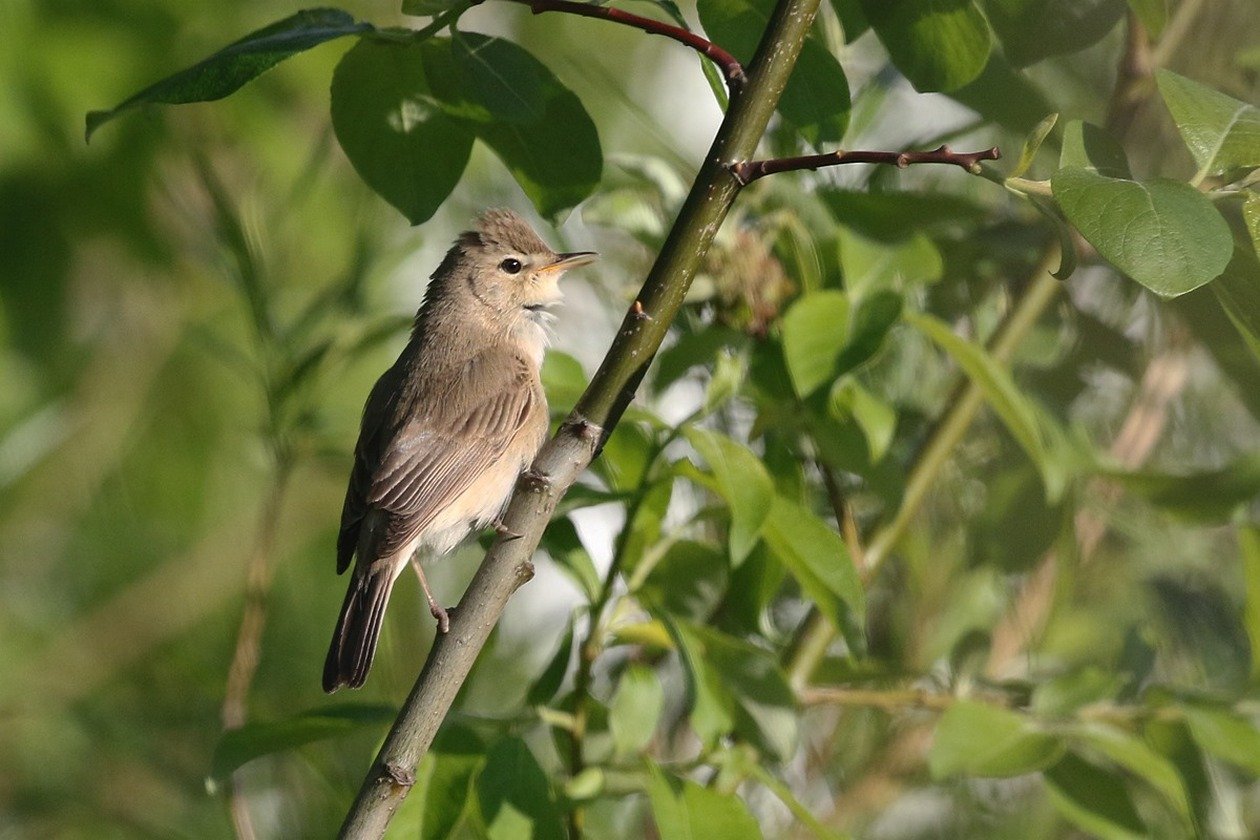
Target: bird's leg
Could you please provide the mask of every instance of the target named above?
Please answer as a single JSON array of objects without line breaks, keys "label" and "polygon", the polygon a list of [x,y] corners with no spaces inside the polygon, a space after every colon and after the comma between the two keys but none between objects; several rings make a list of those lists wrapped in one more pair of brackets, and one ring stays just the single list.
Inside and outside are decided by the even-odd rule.
[{"label": "bird's leg", "polygon": [[449,616],[447,610],[438,604],[429,586],[418,554],[413,554],[411,558],[411,564],[418,576],[421,587],[426,597],[431,614],[437,620],[439,632],[444,634],[449,631]]}]

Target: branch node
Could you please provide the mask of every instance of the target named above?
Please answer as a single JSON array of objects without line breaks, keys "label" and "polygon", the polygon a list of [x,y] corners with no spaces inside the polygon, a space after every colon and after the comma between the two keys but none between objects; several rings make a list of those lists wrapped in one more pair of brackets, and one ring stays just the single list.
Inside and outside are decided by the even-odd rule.
[{"label": "branch node", "polygon": [[753,166],[751,162],[747,161],[738,161],[732,163],[726,164],[726,167],[731,173],[740,187],[747,186],[755,176],[750,177]]},{"label": "branch node", "polygon": [[640,300],[636,299],[631,308],[631,312],[634,318],[641,321],[652,321],[653,319],[651,315],[646,312]]},{"label": "branch node", "polygon": [[602,434],[602,428],[598,425],[581,416],[573,415],[562,424],[561,431],[568,433],[587,443],[597,440]]},{"label": "branch node", "polygon": [[518,586],[523,585],[533,578],[535,574],[535,568],[531,558],[525,558],[517,565],[516,572]]},{"label": "branch node", "polygon": [[415,770],[393,762],[382,765],[380,779],[388,784],[397,791],[406,791],[413,787],[416,781]]}]

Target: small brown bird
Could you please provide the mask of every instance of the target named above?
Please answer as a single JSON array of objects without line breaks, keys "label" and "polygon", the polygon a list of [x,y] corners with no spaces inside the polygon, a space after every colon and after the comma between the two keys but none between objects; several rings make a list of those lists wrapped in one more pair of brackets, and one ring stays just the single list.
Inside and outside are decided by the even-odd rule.
[{"label": "small brown bird", "polygon": [[471,533],[497,522],[521,472],[529,466],[546,436],[549,414],[539,375],[547,341],[548,307],[559,302],[558,278],[567,270],[594,261],[594,252],[555,253],[520,216],[509,210],[491,210],[480,216],[475,230],[461,234],[432,277],[409,339],[397,362],[381,376],[367,399],[343,511],[337,549],[338,574],[357,559],[323,671],[323,689],[329,693],[341,686],[361,687],[371,666],[392,586],[409,562],[414,566],[441,632],[448,628],[447,612],[433,599],[420,562],[445,554]]}]

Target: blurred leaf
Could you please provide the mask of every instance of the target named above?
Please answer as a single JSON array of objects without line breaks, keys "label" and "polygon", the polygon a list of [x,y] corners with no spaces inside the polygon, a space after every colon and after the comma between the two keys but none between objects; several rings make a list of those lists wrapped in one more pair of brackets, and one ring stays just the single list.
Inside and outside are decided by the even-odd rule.
[{"label": "blurred leaf", "polygon": [[1122,146],[1104,130],[1093,125],[1079,120],[1072,120],[1065,124],[1059,162],[1060,169],[1074,168],[1085,169],[1107,177],[1126,179],[1131,178],[1127,157]]},{"label": "blurred leaf", "polygon": [[659,390],[663,390],[680,379],[694,367],[711,365],[721,349],[741,346],[746,340],[746,336],[733,329],[719,325],[712,325],[681,335],[675,343],[661,351],[654,365],[654,385]]},{"label": "blurred leaf", "polygon": [[425,66],[425,56],[438,48],[434,42],[401,42],[365,38],[343,56],[334,73],[331,94],[332,122],[338,141],[358,173],[370,187],[416,225],[429,219],[458,183],[470,155],[474,135],[465,122],[450,117],[436,105]]},{"label": "blurred leaf", "polygon": [[[812,36],[807,36],[794,68],[778,104],[779,113],[800,132],[806,141],[815,146],[840,142],[847,126],[850,107],[849,88],[843,69],[832,54]],[[705,32],[747,66],[766,28],[775,4],[770,0],[698,0],[697,10]]]},{"label": "blurred leaf", "polygon": [[833,379],[837,362],[847,342],[850,304],[848,298],[842,291],[827,290],[804,295],[794,302],[782,319],[782,340],[784,357],[797,395],[805,399],[816,390]]},{"label": "blurred leaf", "polygon": [[865,236],[884,242],[897,241],[911,237],[924,228],[948,224],[965,224],[981,217],[984,211],[980,206],[965,198],[939,193],[900,192],[874,193],[828,188],[820,191],[820,195],[835,220]]},{"label": "blurred leaf", "polygon": [[515,840],[519,838],[565,838],[560,811],[546,775],[523,740],[511,736],[492,745],[486,755],[485,764],[477,781],[477,791],[487,831],[486,836],[492,840]]},{"label": "blurred leaf", "polygon": [[1044,441],[1036,409],[1015,384],[1008,371],[979,346],[957,335],[943,322],[924,314],[907,313],[906,320],[944,349],[966,373],[984,392],[986,399],[1015,439],[1041,473],[1046,489],[1047,499],[1057,499],[1063,488],[1065,477],[1061,466],[1055,462]]},{"label": "blurred leaf", "polygon": [[687,439],[705,461],[715,477],[718,490],[728,503],[731,517],[729,544],[732,565],[738,566],[756,544],[764,522],[769,512],[773,491],[773,483],[759,459],[745,447],[724,435],[696,428],[688,428],[685,433]]},{"label": "blurred leaf", "polygon": [[1135,808],[1127,788],[1120,778],[1095,766],[1072,753],[1068,753],[1044,773],[1051,800],[1060,814],[1082,830],[1102,840],[1138,840],[1149,835]]},{"label": "blurred leaf", "polygon": [[635,755],[647,747],[651,740],[664,705],[664,691],[654,669],[641,663],[633,663],[625,669],[619,680],[609,710],[609,723],[616,754],[622,756]]},{"label": "blurred leaf", "polygon": [[1231,258],[1232,242],[1228,226],[1206,197],[1185,183],[1162,179],[1143,182],[1110,178],[1082,169],[1061,169],[1051,178],[1055,197],[1069,220],[1104,258],[1142,285],[1164,297],[1174,297],[1197,288],[1220,275]]},{"label": "blurred leaf", "polygon": [[665,625],[677,649],[687,682],[685,705],[692,728],[703,746],[710,749],[732,731],[735,723],[734,712],[734,701],[718,673],[709,663],[702,641],[689,631],[687,626],[667,613],[660,613],[658,617]]},{"label": "blurred leaf", "polygon": [[869,29],[869,23],[862,9],[861,0],[832,0],[831,4],[843,26],[845,42],[850,44]]},{"label": "blurred leaf", "polygon": [[568,574],[584,595],[588,603],[595,599],[602,586],[602,579],[595,567],[593,561],[581,540],[571,519],[566,517],[553,520],[547,527],[542,546],[561,570]]},{"label": "blurred leaf", "polygon": [[1043,769],[1060,760],[1064,751],[1063,744],[1057,737],[1040,731],[1025,717],[1009,710],[978,702],[962,700],[951,705],[938,722],[928,761],[932,777],[939,780],[957,776],[1010,777]]},{"label": "blurred leaf", "polygon": [[85,140],[89,140],[99,126],[126,111],[144,104],[180,104],[222,99],[285,59],[330,40],[371,30],[371,24],[358,22],[347,12],[332,8],[316,8],[302,11],[247,35],[193,66],[174,74],[139,92],[110,110],[89,112],[86,118]]},{"label": "blurred leaf", "polygon": [[545,354],[541,371],[541,379],[553,415],[566,416],[584,393],[587,383],[587,377],[581,364],[573,355],[552,348]]},{"label": "blurred leaf", "polygon": [[975,563],[1014,573],[1029,571],[1053,544],[1063,527],[1062,505],[1048,505],[1037,472],[1025,463],[1013,465],[997,465],[986,480],[984,509],[973,520],[968,530],[974,543]]},{"label": "blurred leaf", "polygon": [[[474,782],[486,763],[486,746],[476,734],[462,725],[443,727],[430,750],[417,769],[417,789],[408,798],[422,797],[423,807],[419,828],[419,837],[423,840],[443,840],[461,835],[460,831],[470,831],[469,823],[479,822]],[[391,826],[390,838],[415,837],[416,825],[406,826],[396,819]]]},{"label": "blurred leaf", "polygon": [[764,535],[767,545],[798,582],[805,595],[817,605],[822,615],[840,632],[848,633],[846,612],[851,613],[852,623],[860,627],[865,613],[865,594],[844,541],[824,521],[798,504],[782,497],[775,497],[765,527]]},{"label": "blurred leaf", "polygon": [[470,5],[469,0],[402,0],[401,9],[402,13],[407,15],[427,17],[436,16],[442,13]]},{"label": "blurred leaf", "polygon": [[679,631],[690,640],[688,645],[701,651],[706,664],[716,674],[733,702],[729,707],[733,714],[733,728],[739,735],[776,760],[786,761],[795,753],[797,745],[797,714],[795,697],[774,656],[768,651],[703,625],[678,622]]},{"label": "blurred leaf", "polygon": [[1051,100],[1044,87],[1033,82],[1027,74],[1012,68],[999,51],[994,51],[980,75],[970,83],[952,92],[950,97],[974,110],[985,119],[1019,135],[1026,135],[1033,131],[1046,114],[1058,108],[1058,103]]},{"label": "blurred leaf", "polygon": [[1157,41],[1162,34],[1167,21],[1167,0],[1128,0],[1129,5],[1152,40]]},{"label": "blurred leaf", "polygon": [[895,409],[872,394],[851,378],[844,378],[837,381],[831,392],[828,407],[832,417],[841,422],[851,418],[858,425],[866,439],[871,462],[875,463],[883,458],[892,442],[896,427],[897,415]]},{"label": "blurred leaf", "polygon": [[728,564],[725,554],[707,544],[683,539],[671,545],[635,592],[647,602],[672,614],[703,623],[717,606],[727,588]]},{"label": "blurred leaf", "polygon": [[839,230],[840,260],[845,290],[854,297],[862,297],[872,292],[885,294],[891,289],[903,289],[907,286],[937,282],[943,275],[944,268],[940,251],[930,238],[920,232],[913,232],[907,239],[893,242],[882,242],[852,232],[841,226]]},{"label": "blurred leaf", "polygon": [[1052,113],[1045,117],[1029,134],[1024,143],[1017,163],[1007,177],[1021,177],[1026,173],[1033,163],[1045,140],[1056,124],[1059,117],[1059,113]]},{"label": "blurred leaf", "polygon": [[1068,734],[1072,740],[1084,745],[1128,771],[1151,786],[1189,825],[1193,818],[1185,787],[1174,765],[1165,757],[1154,750],[1138,737],[1108,725],[1091,723],[1074,726]]},{"label": "blurred leaf", "polygon": [[669,775],[649,761],[648,797],[660,840],[698,840],[702,838],[738,838],[742,840],[756,840],[763,836],[757,822],[740,799],[733,794],[722,794],[688,780]]},{"label": "blurred leaf", "polygon": [[645,480],[657,451],[655,436],[650,430],[637,423],[619,423],[605,442],[600,458],[595,463],[596,471],[611,489],[628,493],[638,491]]},{"label": "blurred leaf", "polygon": [[1260,494],[1260,452],[1254,452],[1241,457],[1228,466],[1217,469],[1181,475],[1146,472],[1103,472],[1109,477],[1119,482],[1129,491],[1166,511],[1192,520],[1208,522],[1226,520],[1235,509]]},{"label": "blurred leaf", "polygon": [[[1211,288],[1225,313],[1256,360],[1260,363],[1260,261],[1252,250],[1236,243],[1229,264]],[[1248,200],[1248,206],[1254,203],[1260,208],[1260,199]]]},{"label": "blurred leaf", "polygon": [[671,472],[645,490],[641,499],[634,507],[632,519],[625,525],[619,539],[624,542],[620,549],[622,572],[629,575],[636,569],[643,558],[661,539],[664,517],[671,501],[675,477]]},{"label": "blurred leaf", "polygon": [[1161,94],[1187,146],[1200,168],[1201,175],[1219,174],[1260,167],[1260,109],[1168,70],[1156,71],[1156,80]]},{"label": "blurred leaf", "polygon": [[1251,652],[1251,677],[1253,681],[1260,680],[1260,527],[1251,525],[1239,528],[1238,537],[1242,563],[1244,586],[1244,621]]},{"label": "blurred leaf", "polygon": [[917,0],[913,2],[887,2],[883,0],[861,0],[867,19],[888,51],[895,65],[920,92],[954,90],[975,79],[985,67],[991,48],[990,30],[984,16],[971,0]]},{"label": "blurred leaf", "polygon": [[849,319],[847,341],[835,365],[836,373],[841,374],[854,370],[871,359],[879,352],[890,330],[898,322],[902,308],[902,296],[892,290],[879,290],[861,299]]},{"label": "blurred leaf", "polygon": [[573,625],[570,621],[556,651],[538,678],[530,687],[526,696],[526,704],[530,706],[545,705],[554,699],[559,690],[568,671],[569,664],[572,658],[574,637]]},{"label": "blurred leaf", "polygon": [[593,766],[585,768],[567,782],[564,787],[564,796],[570,800],[577,802],[589,801],[601,795],[604,791],[607,782],[606,775],[602,768]]},{"label": "blurred leaf", "polygon": [[360,704],[339,704],[311,710],[284,720],[249,723],[238,729],[225,732],[216,744],[210,773],[213,779],[224,779],[239,767],[260,756],[286,751],[312,742],[344,735],[365,727],[379,727],[392,721],[398,711],[393,706]]},{"label": "blurred leaf", "polygon": [[743,385],[747,375],[746,357],[722,351],[718,356],[705,391],[702,407],[705,415],[710,414],[735,396]]},{"label": "blurred leaf", "polygon": [[1225,709],[1204,706],[1186,705],[1183,709],[1191,733],[1197,743],[1207,752],[1254,775],[1260,775],[1260,732],[1253,721],[1241,717]]},{"label": "blurred leaf", "polygon": [[1007,58],[1016,67],[1024,67],[1053,56],[1077,52],[1101,40],[1123,16],[1126,9],[1124,0],[984,0],[984,8],[989,21],[1002,44]]}]

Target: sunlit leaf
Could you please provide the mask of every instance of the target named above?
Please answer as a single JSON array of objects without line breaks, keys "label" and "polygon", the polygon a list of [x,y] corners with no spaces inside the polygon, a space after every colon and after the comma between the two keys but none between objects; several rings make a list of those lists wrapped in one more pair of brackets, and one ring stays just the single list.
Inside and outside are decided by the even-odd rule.
[{"label": "sunlit leaf", "polygon": [[837,533],[818,517],[798,504],[780,496],[775,498],[765,525],[764,539],[774,555],[789,571],[798,582],[805,595],[818,606],[820,613],[841,632],[846,632],[850,623],[861,625],[865,609],[865,595],[845,543]]},{"label": "sunlit leaf", "polygon": [[849,300],[844,293],[832,289],[804,295],[794,302],[782,319],[784,357],[797,395],[804,398],[834,378],[837,362],[848,340]]},{"label": "sunlit leaf", "polygon": [[[460,725],[443,727],[417,770],[417,787],[406,801],[418,800],[422,803],[418,836],[423,840],[440,840],[459,835],[460,830],[483,830],[477,803],[475,782],[486,761],[486,745],[474,732]],[[403,823],[401,812],[392,823],[386,840],[400,840],[405,837],[416,837],[416,823]]]},{"label": "sunlit leaf", "polygon": [[728,560],[723,552],[708,544],[687,540],[674,542],[653,567],[650,573],[639,587],[636,593],[646,601],[675,615],[702,622],[706,620],[719,603],[725,591],[729,574]]},{"label": "sunlit leaf", "polygon": [[1209,282],[1223,272],[1232,254],[1232,241],[1227,224],[1205,196],[1185,183],[1162,179],[1139,181],[1110,178],[1082,169],[1061,169],[1051,178],[1055,197],[1069,220],[1103,257],[1142,285],[1164,297],[1175,297]]},{"label": "sunlit leaf", "polygon": [[1204,706],[1186,705],[1183,710],[1191,733],[1197,743],[1207,752],[1254,775],[1260,774],[1260,731],[1254,721],[1242,717],[1224,709]]},{"label": "sunlit leaf", "polygon": [[1049,115],[1039,123],[1026,139],[1022,147],[1020,157],[1008,177],[1021,177],[1026,173],[1033,163],[1045,140],[1056,124],[1059,117],[1058,112]]},{"label": "sunlit leaf", "polygon": [[1260,109],[1168,70],[1159,70],[1156,75],[1158,87],[1188,148],[1204,174],[1218,174],[1260,167]]},{"label": "sunlit leaf", "polygon": [[872,394],[851,378],[845,378],[837,381],[830,395],[828,406],[833,417],[841,422],[850,417],[861,429],[866,439],[872,463],[877,462],[883,458],[892,442],[897,422],[897,415],[895,409]]},{"label": "sunlit leaf", "polygon": [[1090,723],[1074,726],[1068,733],[1072,740],[1087,747],[1141,779],[1161,795],[1188,824],[1192,819],[1192,812],[1185,786],[1174,765],[1164,756],[1154,750],[1140,738],[1108,725]]},{"label": "sunlit leaf", "polygon": [[731,519],[729,542],[732,564],[738,565],[755,545],[770,509],[770,502],[773,496],[773,483],[759,459],[745,447],[724,435],[695,428],[686,430],[686,437],[705,461],[715,477],[718,488],[730,507]]},{"label": "sunlit leaf", "polygon": [[757,840],[763,836],[759,826],[742,801],[735,794],[723,794],[686,779],[667,774],[653,763],[649,763],[648,793],[652,813],[660,840],[699,840],[703,838],[739,838],[743,840]]},{"label": "sunlit leaf", "polygon": [[636,663],[628,666],[619,679],[609,710],[609,725],[615,749],[619,755],[626,756],[636,754],[648,745],[653,735],[664,705],[664,692],[659,679],[654,669],[646,665]]},{"label": "sunlit leaf", "polygon": [[863,10],[872,28],[876,31],[897,67],[918,91],[951,91],[975,79],[985,67],[992,45],[989,27],[983,15],[972,0],[917,0],[913,2],[888,2],[884,0],[862,0]]},{"label": "sunlit leaf", "polygon": [[1015,776],[1046,768],[1060,759],[1065,751],[1062,742],[1055,736],[1039,730],[1029,719],[1015,712],[988,704],[964,700],[952,704],[939,720],[928,758],[928,764],[933,778],[942,779],[958,776],[1003,777]]},{"label": "sunlit leaf", "polygon": [[91,112],[87,115],[85,136],[88,140],[100,125],[129,110],[145,104],[178,104],[216,100],[225,97],[285,59],[330,40],[371,30],[371,24],[356,21],[348,12],[332,8],[318,8],[303,11],[251,33],[200,62],[146,88],[109,110]]}]

